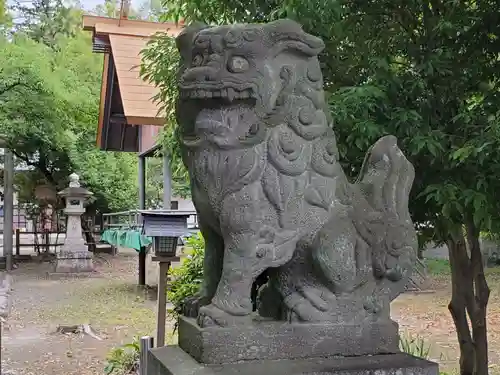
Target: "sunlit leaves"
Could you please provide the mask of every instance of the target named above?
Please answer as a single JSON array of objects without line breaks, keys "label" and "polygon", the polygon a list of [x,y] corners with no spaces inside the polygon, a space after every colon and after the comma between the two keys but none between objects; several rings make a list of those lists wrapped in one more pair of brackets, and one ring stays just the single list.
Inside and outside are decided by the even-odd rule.
[{"label": "sunlit leaves", "polygon": [[166,122],[159,141],[162,143],[164,152],[168,152],[170,159],[174,195],[183,196],[189,195],[189,177],[182,161],[177,134],[176,103],[178,94],[177,87],[177,75],[179,64],[179,55],[175,43],[175,39],[167,35],[159,34],[152,38],[147,47],[142,53],[143,61],[141,68],[141,75],[143,79],[150,82],[159,88],[159,93],[154,99],[160,106],[160,111],[165,114]]},{"label": "sunlit leaves", "polygon": [[499,44],[498,40],[500,20],[497,12],[490,12],[498,6],[494,0],[477,3],[473,7],[467,2],[446,2],[446,6],[438,10],[424,2],[319,0],[253,1],[244,4],[237,0],[172,0],[164,2],[165,19],[201,20],[211,24],[268,21],[282,17],[290,17],[303,24],[305,30],[320,36],[326,41],[326,48],[320,59],[342,160],[347,172],[353,175],[361,163],[366,150],[380,135],[395,134],[403,150],[416,167],[416,173],[411,210],[414,221],[430,223],[441,229],[452,223],[463,223],[464,215],[472,216],[480,228],[493,228],[500,209],[500,202],[496,196],[500,188],[500,94],[495,85],[500,79]]},{"label": "sunlit leaves", "polygon": [[15,36],[13,41],[0,41],[0,82],[20,82],[17,86],[0,96],[0,131],[18,157],[34,169],[30,177],[35,184],[22,183],[17,188],[27,190],[20,194],[21,200],[33,200],[33,187],[38,183],[48,183],[61,190],[66,184],[68,175],[73,172],[80,174],[83,183],[96,195],[95,207],[101,210],[120,210],[137,207],[137,164],[135,155],[100,151],[95,146],[102,68],[102,56],[92,53],[90,35],[77,30],[74,37],[59,37],[57,48],[52,48],[23,36]]}]

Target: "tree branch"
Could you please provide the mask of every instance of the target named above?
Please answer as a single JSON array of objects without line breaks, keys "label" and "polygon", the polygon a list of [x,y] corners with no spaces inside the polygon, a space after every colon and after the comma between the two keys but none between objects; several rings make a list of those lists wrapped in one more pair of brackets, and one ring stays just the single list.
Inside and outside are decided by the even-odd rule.
[{"label": "tree branch", "polygon": [[0,90],[0,95],[2,95],[13,89],[18,86],[23,85],[20,81],[13,83],[7,86]]},{"label": "tree branch", "polygon": [[54,178],[49,170],[43,165],[39,163],[31,161],[30,159],[25,156],[22,155],[15,151],[15,150],[11,149],[12,153],[18,158],[22,160],[29,166],[35,167],[38,170],[42,173],[49,183],[54,184],[52,185],[57,186],[57,184]]}]

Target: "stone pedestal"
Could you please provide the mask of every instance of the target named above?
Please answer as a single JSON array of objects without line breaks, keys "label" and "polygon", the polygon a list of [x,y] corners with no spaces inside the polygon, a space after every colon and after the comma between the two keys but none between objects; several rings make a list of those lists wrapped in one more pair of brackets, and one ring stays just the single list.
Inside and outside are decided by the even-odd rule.
[{"label": "stone pedestal", "polygon": [[220,364],[238,361],[291,359],[336,356],[359,356],[373,354],[391,354],[399,352],[398,324],[392,321],[376,322],[368,322],[362,325],[336,324],[319,323],[315,324],[277,322],[273,321],[256,322],[249,325],[223,328],[219,327],[200,328],[197,324],[195,319],[180,316],[178,329],[179,335],[179,347],[199,362],[207,364]]},{"label": "stone pedestal", "polygon": [[66,207],[65,212],[68,216],[65,242],[61,249],[57,255],[55,274],[73,274],[90,273],[94,272],[93,261],[93,254],[89,252],[84,240],[81,225],[81,216],[85,211],[84,202],[92,193],[80,186],[78,174],[71,174],[69,187],[60,192],[59,195],[63,196],[66,200]]},{"label": "stone pedestal", "polygon": [[[177,346],[167,346],[151,350],[148,356],[147,375],[183,375],[187,374],[194,375],[248,375],[265,374],[280,375],[326,375],[331,374],[342,375],[439,375],[438,365],[432,362],[413,357],[402,353],[383,355],[348,357],[327,357],[280,360],[264,360],[246,361],[221,365],[205,365],[198,362]],[[227,346],[233,345],[228,341]]]},{"label": "stone pedestal", "polygon": [[390,320],[384,321],[365,322],[360,325],[318,323],[314,324],[267,321],[256,321],[248,326],[200,328],[192,318],[179,317],[179,345],[157,348],[149,352],[148,371],[147,375],[207,375],[224,374],[253,375],[257,374],[292,375],[298,374],[387,375],[399,374],[438,375],[438,364],[413,357],[400,352],[399,347],[398,324]]},{"label": "stone pedestal", "polygon": [[56,268],[55,273],[73,273],[90,272],[94,272],[93,261],[93,255],[88,250],[75,252],[76,251],[60,251],[57,257]]}]

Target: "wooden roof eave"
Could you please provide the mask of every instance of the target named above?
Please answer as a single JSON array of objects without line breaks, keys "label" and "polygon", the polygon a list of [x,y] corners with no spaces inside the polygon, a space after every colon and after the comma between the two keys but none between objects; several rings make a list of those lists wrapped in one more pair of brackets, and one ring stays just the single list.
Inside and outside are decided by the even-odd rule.
[{"label": "wooden roof eave", "polygon": [[[139,74],[140,58],[140,52],[152,36],[159,32],[165,32],[174,36],[181,31],[181,27],[171,23],[157,23],[135,20],[121,19],[93,16],[83,16],[83,30],[92,31],[94,43],[93,50],[97,52],[105,53],[97,140],[98,147],[105,150],[138,151],[138,139],[134,140],[129,138],[139,137],[138,125],[152,125],[163,126],[165,121],[153,99],[158,90],[149,83],[143,81]],[[118,92],[122,110],[113,108],[117,101],[114,96]],[[115,143],[113,147],[109,147],[111,140]]]}]

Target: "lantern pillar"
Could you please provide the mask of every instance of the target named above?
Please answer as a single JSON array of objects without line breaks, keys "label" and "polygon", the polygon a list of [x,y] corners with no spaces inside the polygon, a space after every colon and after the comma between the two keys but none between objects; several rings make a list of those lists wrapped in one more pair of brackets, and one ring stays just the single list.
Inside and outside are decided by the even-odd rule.
[{"label": "lantern pillar", "polygon": [[67,216],[66,237],[63,245],[57,256],[56,268],[55,273],[73,273],[94,272],[93,261],[93,254],[89,252],[82,233],[81,218],[85,211],[84,203],[93,193],[80,186],[79,176],[73,173],[70,177],[69,187],[57,193],[65,199],[66,207],[64,211]]}]

